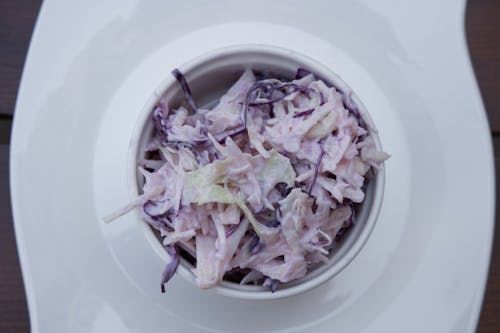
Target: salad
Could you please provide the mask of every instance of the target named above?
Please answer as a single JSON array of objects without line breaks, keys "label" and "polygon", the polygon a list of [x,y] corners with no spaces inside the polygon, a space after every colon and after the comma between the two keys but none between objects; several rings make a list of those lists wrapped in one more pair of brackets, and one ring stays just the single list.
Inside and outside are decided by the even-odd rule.
[{"label": "salad", "polygon": [[104,219],[110,221],[138,207],[145,221],[160,233],[170,259],[161,277],[161,291],[179,266],[181,254],[193,264],[197,287],[212,288],[224,279],[242,284],[262,284],[274,292],[279,285],[302,277],[310,270],[327,261],[340,239],[354,223],[357,205],[363,202],[370,175],[378,170],[389,155],[378,150],[370,133],[376,130],[368,115],[362,115],[351,98],[351,93],[332,86],[303,69],[299,69],[294,80],[264,77],[247,69],[212,109],[202,108],[195,103],[185,76],[177,69],[172,72],[182,88],[186,104],[174,109],[162,98],[152,112],[154,134],[145,152],[145,158],[138,161],[139,169],[144,178],[143,193],[127,205]]}]

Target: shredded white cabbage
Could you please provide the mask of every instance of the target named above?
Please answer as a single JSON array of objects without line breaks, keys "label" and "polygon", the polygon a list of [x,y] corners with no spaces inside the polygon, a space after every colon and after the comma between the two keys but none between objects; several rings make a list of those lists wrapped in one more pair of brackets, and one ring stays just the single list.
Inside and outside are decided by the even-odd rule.
[{"label": "shredded white cabbage", "polygon": [[[355,206],[364,200],[369,169],[375,172],[390,155],[377,150],[369,129],[373,130],[371,121],[356,110],[349,92],[340,91],[317,79],[311,74],[289,82],[275,79],[257,80],[252,70],[247,70],[211,110],[189,110],[181,106],[175,110],[169,109],[167,102],[162,100],[154,111],[153,121],[156,129],[155,143],[148,145],[148,155],[140,163],[145,182],[142,195],[122,209],[107,217],[106,221],[112,220],[139,205],[146,221],[161,232],[165,245],[170,247],[169,253],[178,256],[175,246],[179,246],[196,258],[196,266],[193,270],[199,288],[211,288],[228,276],[240,283],[265,283],[274,291],[278,282],[288,282],[304,276],[312,266],[326,261],[334,249],[337,240],[354,221]],[[183,86],[184,92],[190,93],[181,73],[177,71],[176,76]],[[177,267],[167,267],[165,283]],[[151,154],[155,151],[159,152],[158,159]],[[188,96],[193,108],[192,97]]]}]

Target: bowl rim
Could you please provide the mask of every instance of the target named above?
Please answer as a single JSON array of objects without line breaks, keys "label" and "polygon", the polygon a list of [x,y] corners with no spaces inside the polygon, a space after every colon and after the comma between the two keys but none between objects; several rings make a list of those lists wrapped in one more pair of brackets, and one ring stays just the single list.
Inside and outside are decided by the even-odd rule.
[{"label": "bowl rim", "polygon": [[[347,267],[359,253],[368,240],[374,228],[380,212],[383,199],[385,183],[385,169],[383,163],[372,180],[374,187],[372,201],[365,224],[347,252],[334,264],[323,272],[304,282],[272,293],[267,290],[245,290],[231,288],[225,285],[231,283],[223,281],[209,290],[222,295],[240,299],[253,300],[266,300],[283,298],[299,294],[314,288],[328,281]],[[201,54],[182,64],[178,69],[187,76],[194,69],[198,68],[204,63],[220,58],[256,53],[288,58],[302,64],[306,64],[308,69],[326,79],[337,87],[341,87],[345,91],[349,91],[351,99],[357,107],[362,118],[373,123],[367,109],[354,91],[350,88],[348,84],[331,69],[320,62],[306,55],[285,48],[264,44],[240,44],[220,48]],[[178,83],[172,75],[168,75],[154,91],[141,110],[137,120],[131,137],[127,159],[127,175],[130,198],[136,198],[139,194],[137,183],[137,156],[139,155],[140,141],[142,134],[150,119],[151,111],[170,86]],[[169,261],[169,256],[149,225],[140,218],[140,214],[135,212],[141,221],[146,237],[156,253],[165,261]],[[195,279],[193,273],[181,263],[176,271],[184,278],[195,285]],[[377,150],[383,150],[377,130],[369,127],[368,132],[373,137]]]}]

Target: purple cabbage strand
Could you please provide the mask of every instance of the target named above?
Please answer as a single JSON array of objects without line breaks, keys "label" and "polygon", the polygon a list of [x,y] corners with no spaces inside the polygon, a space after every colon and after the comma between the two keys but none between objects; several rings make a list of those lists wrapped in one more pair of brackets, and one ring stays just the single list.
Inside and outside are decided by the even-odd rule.
[{"label": "purple cabbage strand", "polygon": [[186,79],[184,75],[177,69],[175,69],[170,73],[174,76],[181,86],[183,92],[191,108],[195,111],[197,110],[197,107],[195,103],[190,89]]},{"label": "purple cabbage strand", "polygon": [[178,252],[177,252],[175,244],[171,244],[173,245],[168,246],[167,251],[171,258],[170,262],[167,264],[163,272],[162,271],[161,288],[161,292],[165,294],[165,284],[172,278],[176,271],[180,262],[180,258]]},{"label": "purple cabbage strand", "polygon": [[252,254],[256,254],[262,249],[264,245],[257,234],[255,234],[252,238],[249,245],[249,252]]}]

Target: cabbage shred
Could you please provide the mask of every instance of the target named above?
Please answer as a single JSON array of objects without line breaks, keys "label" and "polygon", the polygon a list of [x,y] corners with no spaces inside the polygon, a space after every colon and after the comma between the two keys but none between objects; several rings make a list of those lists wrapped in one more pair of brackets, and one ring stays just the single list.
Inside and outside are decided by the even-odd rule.
[{"label": "cabbage shred", "polygon": [[262,284],[274,292],[280,285],[304,276],[310,269],[326,261],[335,249],[335,245],[354,222],[355,206],[363,202],[370,169],[376,172],[390,155],[377,150],[370,132],[376,130],[367,115],[361,115],[351,97],[352,92],[343,91],[326,83],[303,69],[299,69],[295,80],[287,81],[270,78],[258,80],[252,70],[246,70],[212,110],[196,107],[186,79],[178,69],[171,72],[180,83],[189,108],[180,106],[171,111],[167,101],[160,99],[152,113],[155,135],[146,153],[152,158],[139,161],[139,169],[145,180],[142,195],[130,204],[104,219],[111,220],[139,206],[144,220],[160,233],[171,259],[162,274],[161,287],[173,276],[179,263],[178,247],[196,259],[194,274],[199,288],[211,288],[232,274],[238,274],[240,283]]}]

